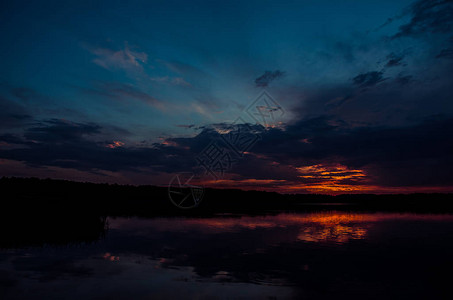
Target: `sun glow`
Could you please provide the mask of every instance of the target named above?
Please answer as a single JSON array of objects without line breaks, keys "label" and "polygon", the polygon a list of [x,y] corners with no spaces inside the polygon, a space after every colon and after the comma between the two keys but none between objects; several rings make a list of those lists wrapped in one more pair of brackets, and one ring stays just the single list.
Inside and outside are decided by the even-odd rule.
[{"label": "sun glow", "polygon": [[366,179],[366,175],[363,170],[357,169],[349,169],[345,166],[338,164],[331,165],[323,164],[317,164],[296,168],[302,174],[298,177],[304,180],[302,184],[288,187],[293,190],[303,189],[311,192],[320,193],[351,192],[360,192],[371,191],[377,187],[365,184]]}]

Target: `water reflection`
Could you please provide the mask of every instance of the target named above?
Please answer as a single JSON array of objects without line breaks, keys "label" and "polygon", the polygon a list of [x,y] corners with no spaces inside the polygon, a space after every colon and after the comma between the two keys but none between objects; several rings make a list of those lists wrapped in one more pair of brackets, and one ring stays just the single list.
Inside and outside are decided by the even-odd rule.
[{"label": "water reflection", "polygon": [[[313,213],[287,213],[259,216],[235,215],[221,215],[210,218],[107,218],[108,234],[96,243],[60,246],[48,246],[6,249],[0,251],[0,298],[11,299],[38,298],[51,293],[57,298],[172,298],[182,295],[191,298],[319,298],[343,297],[378,298],[390,295],[394,297],[436,297],[449,292],[448,279],[442,274],[453,267],[452,253],[453,215],[394,213],[352,213],[340,211]],[[76,288],[78,293],[69,292]]]},{"label": "water reflection", "polygon": [[426,214],[400,213],[354,213],[338,211],[326,211],[315,213],[283,213],[276,215],[255,216],[233,215],[220,216],[212,218],[166,218],[144,219],[123,219],[109,218],[109,225],[111,229],[119,229],[131,231],[135,234],[146,234],[146,228],[150,228],[154,231],[187,233],[194,232],[205,234],[231,233],[249,230],[260,230],[281,228],[291,232],[294,228],[299,228],[299,233],[293,239],[310,242],[320,242],[345,243],[352,239],[364,239],[369,228],[381,222],[391,221],[408,222],[449,222],[453,219],[452,215]]}]

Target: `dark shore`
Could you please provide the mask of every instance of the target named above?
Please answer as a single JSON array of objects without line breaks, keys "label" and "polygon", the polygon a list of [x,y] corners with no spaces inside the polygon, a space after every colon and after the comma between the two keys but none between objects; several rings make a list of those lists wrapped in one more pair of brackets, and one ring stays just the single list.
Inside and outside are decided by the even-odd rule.
[{"label": "dark shore", "polygon": [[275,211],[297,211],[333,209],[339,210],[394,211],[429,212],[453,212],[453,194],[434,193],[430,194],[344,194],[335,196],[319,194],[281,194],[273,192],[255,191],[245,191],[237,189],[206,189],[200,206],[190,210],[182,210],[175,207],[168,199],[168,187],[84,183],[60,180],[28,178],[4,178],[0,178],[0,187],[3,195],[1,203],[2,209],[2,214],[9,214],[18,212],[26,214],[39,212],[92,214],[108,216],[138,216],[181,215],[205,215],[223,213],[237,213],[258,214]]},{"label": "dark shore", "polygon": [[333,210],[374,212],[383,211],[429,213],[445,213],[453,211],[453,194],[424,194],[374,195],[366,194],[333,196],[310,194],[281,194],[272,192],[211,189],[206,189],[204,197],[199,207],[189,210],[182,210],[176,207],[169,201],[167,188],[152,186],[128,186],[105,184],[82,183],[69,181],[31,178],[1,178],[0,183],[2,194],[0,216],[0,226],[2,234],[0,248],[18,247],[49,244],[54,245],[63,245],[82,242],[88,243],[97,241],[105,235],[108,228],[106,217],[186,217],[209,218],[224,214],[228,216],[275,214],[282,212],[304,212]]}]

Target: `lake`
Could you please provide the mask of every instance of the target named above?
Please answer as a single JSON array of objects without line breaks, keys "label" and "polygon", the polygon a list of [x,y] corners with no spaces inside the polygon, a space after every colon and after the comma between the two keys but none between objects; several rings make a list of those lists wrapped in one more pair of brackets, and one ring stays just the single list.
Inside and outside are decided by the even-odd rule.
[{"label": "lake", "polygon": [[334,210],[302,213],[279,213],[255,216],[224,214],[207,217],[109,218],[103,220],[104,231],[97,240],[66,242],[62,244],[49,243],[3,247],[0,251],[0,299],[172,299],[185,298],[208,299],[355,299],[410,298],[433,299],[452,299],[453,241],[453,214],[426,214],[383,212],[351,212]]}]

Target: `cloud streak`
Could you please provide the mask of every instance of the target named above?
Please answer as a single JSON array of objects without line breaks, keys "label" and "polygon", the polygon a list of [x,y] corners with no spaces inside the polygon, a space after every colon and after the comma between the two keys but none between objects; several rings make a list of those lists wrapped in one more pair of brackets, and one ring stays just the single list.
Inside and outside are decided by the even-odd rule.
[{"label": "cloud streak", "polygon": [[131,84],[127,84],[119,82],[99,82],[101,81],[95,83],[93,87],[87,88],[79,88],[84,92],[90,94],[97,95],[111,99],[128,102],[133,99],[138,100],[149,105],[162,109],[164,107],[163,103],[154,97],[143,91]]},{"label": "cloud streak", "polygon": [[265,71],[264,74],[255,79],[255,86],[258,87],[265,87],[269,86],[269,84],[277,79],[282,77],[285,73],[279,70],[274,70],[276,71]]},{"label": "cloud streak", "polygon": [[353,79],[354,84],[355,84],[361,87],[369,87],[374,86],[379,83],[387,79],[383,77],[383,72],[381,71],[370,71],[372,72],[363,73],[356,76]]},{"label": "cloud streak", "polygon": [[[276,189],[279,185],[281,190],[332,191],[362,191],[373,187],[374,191],[387,188],[412,187],[453,186],[451,171],[453,167],[453,118],[439,118],[427,120],[412,126],[393,128],[367,126],[357,127],[350,127],[347,123],[325,116],[302,120],[283,129],[277,128],[265,128],[253,125],[261,132],[262,138],[246,156],[232,168],[226,183],[235,180],[252,185],[259,182],[263,188]],[[177,172],[194,170],[197,166],[195,158],[209,142],[219,138],[219,134],[227,134],[217,130],[221,124],[205,128],[194,137],[178,138],[170,138],[149,147],[140,147],[128,146],[118,140],[108,144],[95,139],[104,130],[101,126],[91,123],[78,123],[54,119],[41,122],[28,129],[22,138],[11,134],[1,136],[0,141],[16,144],[15,150],[0,149],[0,158],[25,162],[30,166],[42,167],[49,166],[74,169],[93,173],[104,172],[136,172],[146,174],[167,174]]]},{"label": "cloud streak", "polygon": [[148,59],[148,55],[144,52],[133,51],[129,47],[127,43],[123,49],[118,50],[114,50],[107,48],[94,48],[90,51],[97,57],[92,61],[99,66],[108,70],[122,69],[128,71],[142,71],[143,67],[142,65],[147,63]]},{"label": "cloud streak", "polygon": [[392,38],[398,38],[410,36],[414,36],[431,33],[450,33],[453,29],[453,2],[450,0],[420,0],[411,5],[410,10],[412,15],[410,21],[404,25],[400,26],[399,30]]}]

